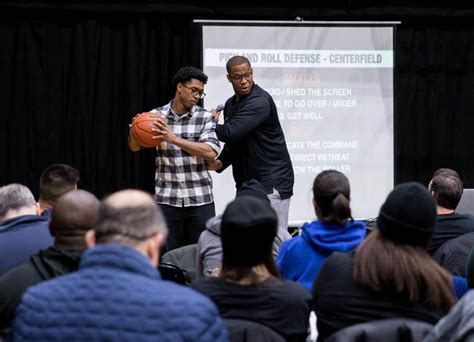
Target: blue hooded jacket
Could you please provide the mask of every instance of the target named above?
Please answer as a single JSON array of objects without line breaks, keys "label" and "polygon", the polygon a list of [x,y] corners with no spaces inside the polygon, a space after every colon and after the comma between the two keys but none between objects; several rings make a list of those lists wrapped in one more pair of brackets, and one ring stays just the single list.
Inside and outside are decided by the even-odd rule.
[{"label": "blue hooded jacket", "polygon": [[322,221],[315,221],[304,224],[301,236],[296,237],[283,243],[277,257],[277,264],[284,278],[298,282],[310,291],[314,280],[326,258],[336,251],[341,252],[346,252],[354,249],[364,240],[366,231],[363,222],[349,220],[345,226],[333,224],[329,224]]}]

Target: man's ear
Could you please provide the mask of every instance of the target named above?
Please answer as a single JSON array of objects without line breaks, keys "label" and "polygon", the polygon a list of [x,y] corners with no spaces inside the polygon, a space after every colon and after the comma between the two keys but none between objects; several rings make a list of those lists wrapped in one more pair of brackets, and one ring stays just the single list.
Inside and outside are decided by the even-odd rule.
[{"label": "man's ear", "polygon": [[86,244],[88,247],[89,248],[94,247],[96,243],[96,239],[95,232],[94,230],[90,230],[85,234],[85,238]]},{"label": "man's ear", "polygon": [[148,257],[154,266],[158,266],[161,246],[162,243],[164,238],[163,234],[159,233],[151,237],[150,237],[147,245],[147,249],[146,253]]},{"label": "man's ear", "polygon": [[229,74],[226,75],[228,81],[231,83],[232,83],[231,79]]},{"label": "man's ear", "polygon": [[41,210],[39,202],[36,202],[35,205],[35,212],[36,214],[34,215],[38,216],[41,216]]}]

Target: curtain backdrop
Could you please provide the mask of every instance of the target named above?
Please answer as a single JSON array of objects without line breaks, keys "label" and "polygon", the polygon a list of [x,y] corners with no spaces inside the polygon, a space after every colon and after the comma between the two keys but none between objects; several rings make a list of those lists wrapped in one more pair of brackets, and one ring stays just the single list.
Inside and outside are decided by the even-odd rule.
[{"label": "curtain backdrop", "polygon": [[427,2],[431,7],[384,7],[358,2],[337,1],[319,8],[284,7],[283,2],[273,2],[273,6],[261,2],[240,2],[240,7],[209,2],[201,6],[188,2],[137,5],[130,3],[104,2],[97,6],[88,2],[65,5],[45,1],[0,3],[0,101],[1,115],[0,136],[0,185],[17,182],[27,185],[37,194],[37,183],[42,170],[53,163],[68,163],[81,171],[81,187],[93,192],[99,197],[122,188],[134,187],[153,192],[154,174],[154,150],[131,153],[127,146],[128,123],[135,114],[168,102],[175,93],[170,84],[172,76],[179,67],[186,65],[201,66],[200,29],[192,19],[271,19],[290,20],[294,14],[308,20],[402,20],[396,35],[395,106],[395,166],[396,182],[416,180],[426,183],[437,167],[451,167],[460,173],[467,187],[474,187],[474,112],[474,11],[460,2],[451,2],[451,7],[434,7],[437,3]]}]

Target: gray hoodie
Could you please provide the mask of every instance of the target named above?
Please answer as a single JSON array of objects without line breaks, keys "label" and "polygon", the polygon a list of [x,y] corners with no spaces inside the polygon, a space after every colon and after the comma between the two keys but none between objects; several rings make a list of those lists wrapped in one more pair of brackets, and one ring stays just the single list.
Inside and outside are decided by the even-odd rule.
[{"label": "gray hoodie", "polygon": [[[206,230],[202,232],[197,244],[196,261],[196,277],[206,276],[210,277],[216,275],[216,272],[220,269],[222,261],[222,248],[220,236],[222,215],[218,215],[210,219],[206,222]],[[272,253],[274,257],[276,257],[283,241],[287,240],[291,237],[288,232],[278,229],[277,234],[273,242]]]}]

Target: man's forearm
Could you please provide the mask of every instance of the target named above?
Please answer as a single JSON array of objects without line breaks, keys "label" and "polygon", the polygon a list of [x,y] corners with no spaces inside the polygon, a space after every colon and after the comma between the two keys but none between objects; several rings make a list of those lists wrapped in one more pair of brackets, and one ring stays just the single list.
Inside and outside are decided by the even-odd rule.
[{"label": "man's forearm", "polygon": [[177,140],[172,142],[175,145],[179,147],[185,151],[190,154],[201,158],[205,160],[214,160],[218,154],[214,150],[209,144],[200,142],[193,142],[186,139],[180,138],[179,137],[175,139]]}]

